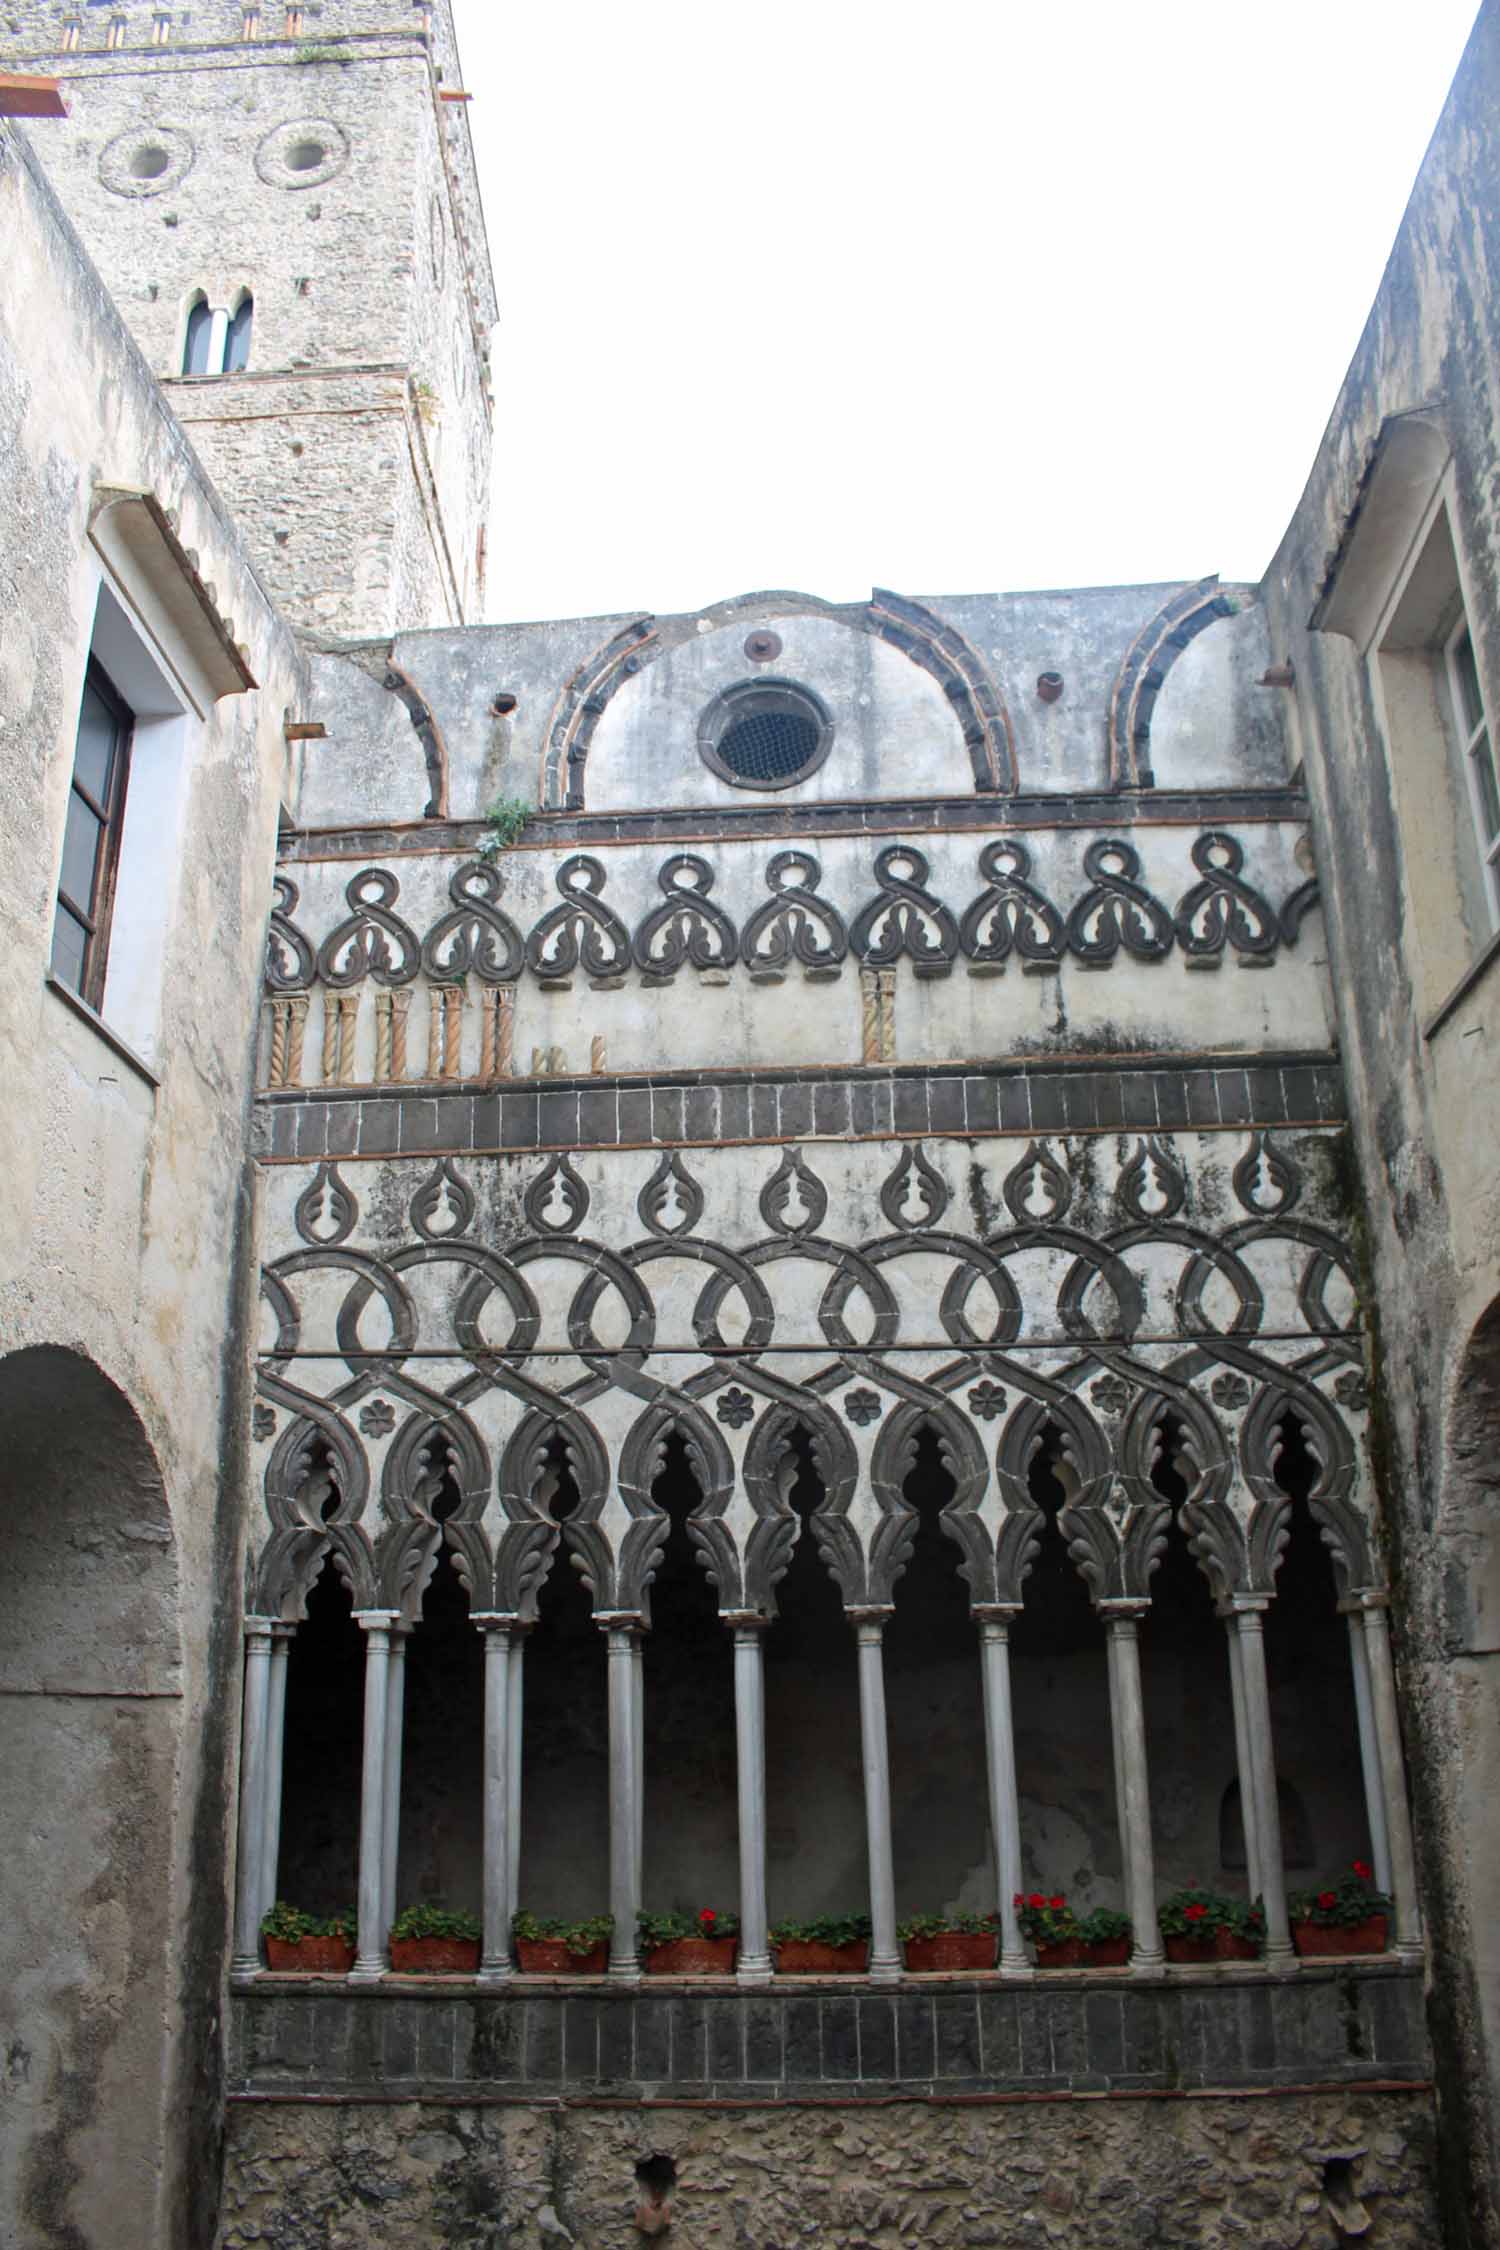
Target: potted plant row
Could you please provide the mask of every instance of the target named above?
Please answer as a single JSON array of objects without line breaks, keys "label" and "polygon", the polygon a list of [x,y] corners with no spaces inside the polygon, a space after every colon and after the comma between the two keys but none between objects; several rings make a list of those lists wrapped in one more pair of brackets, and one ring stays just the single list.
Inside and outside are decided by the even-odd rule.
[{"label": "potted plant row", "polygon": [[1265,1930],[1262,1903],[1218,1894],[1198,1886],[1175,1891],[1161,1902],[1158,1917],[1168,1961],[1179,1963],[1200,1963],[1223,1959],[1256,1959],[1263,1950]]},{"label": "potted plant row", "polygon": [[987,1970],[995,1966],[997,1914],[948,1913],[914,1916],[898,1925],[898,1936],[904,1944],[906,1968],[914,1973]]},{"label": "potted plant row", "polygon": [[1034,1945],[1038,1969],[1123,1966],[1130,1957],[1132,1934],[1129,1918],[1113,1909],[1099,1908],[1080,1918],[1068,1904],[1064,1894],[1014,1894],[1020,1930]]},{"label": "potted plant row", "polygon": [[473,1915],[433,1903],[408,1906],[398,1916],[390,1931],[390,1963],[394,1972],[476,1974],[480,1963],[481,1924]]},{"label": "potted plant row", "polygon": [[1368,1863],[1358,1859],[1334,1886],[1290,1894],[1288,1904],[1293,1942],[1298,1956],[1311,1957],[1385,1952],[1391,1899],[1373,1885],[1373,1872]]},{"label": "potted plant row", "polygon": [[729,1975],[734,1972],[738,1951],[739,1920],[735,1914],[705,1907],[694,1914],[639,1912],[636,1918],[646,1974]]},{"label": "potted plant row", "polygon": [[356,1916],[352,1907],[320,1919],[284,1902],[277,1902],[263,1917],[260,1926],[265,1942],[267,1964],[271,1971],[347,1975],[354,1965]]},{"label": "potted plant row", "polygon": [[862,1974],[868,1967],[870,1920],[866,1914],[817,1916],[803,1921],[781,1921],[772,1927],[768,1936],[776,1951],[776,1967],[779,1974]]},{"label": "potted plant row", "polygon": [[614,1929],[613,1916],[606,1914],[575,1920],[541,1917],[520,1910],[513,1918],[512,1930],[519,1967],[527,1974],[602,1974],[607,1967],[610,1938]]}]

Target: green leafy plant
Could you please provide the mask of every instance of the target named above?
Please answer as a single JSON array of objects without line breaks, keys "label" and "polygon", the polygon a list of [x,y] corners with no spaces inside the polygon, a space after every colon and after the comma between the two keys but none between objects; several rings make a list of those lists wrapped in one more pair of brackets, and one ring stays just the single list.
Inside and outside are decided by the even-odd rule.
[{"label": "green leafy plant", "polygon": [[814,1943],[836,1948],[869,1939],[871,1932],[870,1918],[867,1914],[821,1915],[804,1921],[782,1921],[772,1927],[769,1934],[772,1943],[779,1944],[786,1941]]},{"label": "green leafy plant", "polygon": [[314,43],[308,43],[299,46],[295,51],[293,60],[296,65],[311,65],[339,60],[337,52],[331,47]]},{"label": "green leafy plant", "polygon": [[500,797],[487,808],[484,817],[487,833],[480,846],[479,857],[491,862],[501,851],[517,841],[532,816],[534,808],[521,799],[514,797]]},{"label": "green leafy plant", "polygon": [[990,1934],[998,1926],[998,1915],[994,1913],[982,1914],[962,1912],[916,1915],[898,1924],[897,1934],[901,1940],[930,1938],[946,1934]]},{"label": "green leafy plant", "polygon": [[1223,1912],[1218,1926],[1239,1938],[1258,1944],[1263,1942],[1265,1934],[1265,1917],[1262,1901],[1234,1898],[1221,1901]]},{"label": "green leafy plant", "polygon": [[1391,1897],[1374,1887],[1370,1865],[1357,1859],[1336,1885],[1290,1894],[1288,1901],[1289,1918],[1325,1927],[1356,1925],[1375,1915],[1391,1913]]},{"label": "green leafy plant", "polygon": [[1089,1945],[1132,1938],[1132,1923],[1127,1915],[1115,1909],[1098,1908],[1077,1919],[1075,1935],[1083,1942]]},{"label": "green leafy plant", "polygon": [[1065,1943],[1078,1935],[1077,1918],[1062,1894],[1047,1895],[1036,1892],[1029,1894],[1014,1894],[1018,1922],[1023,1934],[1039,1944]]},{"label": "green leafy plant", "polygon": [[1174,1892],[1160,1903],[1158,1917],[1162,1935],[1180,1935],[1198,1938],[1211,1938],[1219,1927],[1231,1927],[1236,1901],[1200,1887],[1191,1887]]},{"label": "green leafy plant", "polygon": [[695,1914],[675,1913],[652,1914],[642,1911],[637,1914],[637,1926],[643,1945],[649,1950],[686,1939],[712,1940],[733,1938],[739,1934],[739,1919],[734,1913],[705,1908]]},{"label": "green leafy plant", "polygon": [[393,1939],[439,1938],[443,1939],[478,1940],[482,1935],[481,1922],[470,1913],[444,1908],[436,1904],[416,1904],[404,1908],[393,1923],[390,1934]]},{"label": "green leafy plant", "polygon": [[613,1935],[613,1915],[605,1914],[571,1922],[561,1918],[539,1917],[523,1910],[516,1913],[512,1922],[513,1938],[530,1942],[561,1942],[570,1954],[580,1957],[589,1954]]},{"label": "green leafy plant", "polygon": [[306,1937],[337,1936],[353,1942],[356,1929],[355,1908],[347,1907],[326,1918],[315,1917],[285,1902],[277,1902],[260,1920],[261,1933],[287,1943],[295,1943]]}]

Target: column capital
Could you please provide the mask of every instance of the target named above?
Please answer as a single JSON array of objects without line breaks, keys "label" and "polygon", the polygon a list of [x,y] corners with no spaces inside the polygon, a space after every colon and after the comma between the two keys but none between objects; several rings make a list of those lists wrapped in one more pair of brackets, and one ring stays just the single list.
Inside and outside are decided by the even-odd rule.
[{"label": "column capital", "polygon": [[518,1621],[513,1613],[476,1611],[470,1611],[470,1623],[484,1634],[515,1631]]},{"label": "column capital", "polygon": [[[270,1621],[270,1633],[273,1644],[290,1642],[295,1636],[297,1629],[297,1622],[278,1619]],[[247,1631],[250,1624],[247,1620]]]},{"label": "column capital", "polygon": [[593,1621],[598,1629],[607,1634],[619,1633],[643,1636],[649,1628],[644,1616],[640,1612],[620,1611],[601,1611],[595,1613]]},{"label": "column capital", "polygon": [[721,1622],[737,1634],[761,1634],[769,1627],[770,1619],[764,1612],[752,1610],[721,1611]]},{"label": "column capital", "polygon": [[1365,1588],[1356,1590],[1351,1598],[1350,1606],[1366,1614],[1390,1611],[1391,1599],[1388,1588]]},{"label": "column capital", "polygon": [[1110,1626],[1126,1624],[1134,1625],[1149,1612],[1151,1605],[1148,1597],[1103,1597],[1094,1604],[1098,1613]]},{"label": "column capital", "polygon": [[243,1636],[247,1644],[261,1643],[269,1647],[278,1621],[267,1616],[245,1616],[242,1627]]},{"label": "column capital", "polygon": [[354,1620],[364,1631],[370,1632],[382,1630],[389,1631],[398,1625],[400,1618],[400,1610],[392,1609],[374,1608],[352,1612]]},{"label": "column capital", "polygon": [[1007,1631],[1011,1621],[1022,1613],[1022,1604],[1018,1603],[971,1604],[971,1616],[980,1627]]},{"label": "column capital", "polygon": [[1228,1614],[1236,1620],[1262,1619],[1270,1604],[1270,1597],[1265,1595],[1234,1593],[1228,1599]]},{"label": "column capital", "polygon": [[849,1622],[860,1632],[871,1630],[878,1634],[882,1630],[885,1623],[894,1613],[894,1604],[877,1605],[846,1605],[845,1614]]}]

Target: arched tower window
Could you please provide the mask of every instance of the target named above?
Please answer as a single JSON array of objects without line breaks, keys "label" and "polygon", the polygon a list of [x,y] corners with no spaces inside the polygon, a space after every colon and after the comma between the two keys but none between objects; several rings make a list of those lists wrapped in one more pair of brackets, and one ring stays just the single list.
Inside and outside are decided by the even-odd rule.
[{"label": "arched tower window", "polygon": [[190,309],[187,322],[182,370],[185,375],[203,375],[210,372],[209,357],[212,337],[213,315],[205,300],[200,296]]},{"label": "arched tower window", "polygon": [[230,373],[243,371],[248,366],[253,320],[253,297],[248,291],[243,293],[229,321],[225,350],[224,371]]}]

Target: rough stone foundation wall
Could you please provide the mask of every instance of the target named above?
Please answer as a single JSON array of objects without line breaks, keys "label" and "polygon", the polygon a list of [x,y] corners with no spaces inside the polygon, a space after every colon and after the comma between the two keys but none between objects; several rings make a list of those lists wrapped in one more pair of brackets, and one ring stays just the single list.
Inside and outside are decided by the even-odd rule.
[{"label": "rough stone foundation wall", "polygon": [[992,2104],[895,2100],[874,2110],[827,2104],[784,2109],[550,2103],[506,2108],[409,2102],[374,2106],[241,2105],[231,2108],[221,2250],[273,2244],[284,2250],[369,2250],[441,2243],[448,2250],[571,2240],[583,2250],[638,2244],[636,2166],[647,2156],[669,2156],[677,2171],[667,2240],[685,2250],[712,2244],[759,2250],[800,2243],[860,2250],[889,2245],[1004,2245],[1019,2250],[1088,2243],[1095,2250],[1254,2244],[1257,2250],[1309,2250],[1363,2236],[1383,2250],[1430,2250],[1438,2235],[1431,2181],[1431,2110],[1422,2092],[1275,2093],[1257,2098],[1023,2098]]}]

